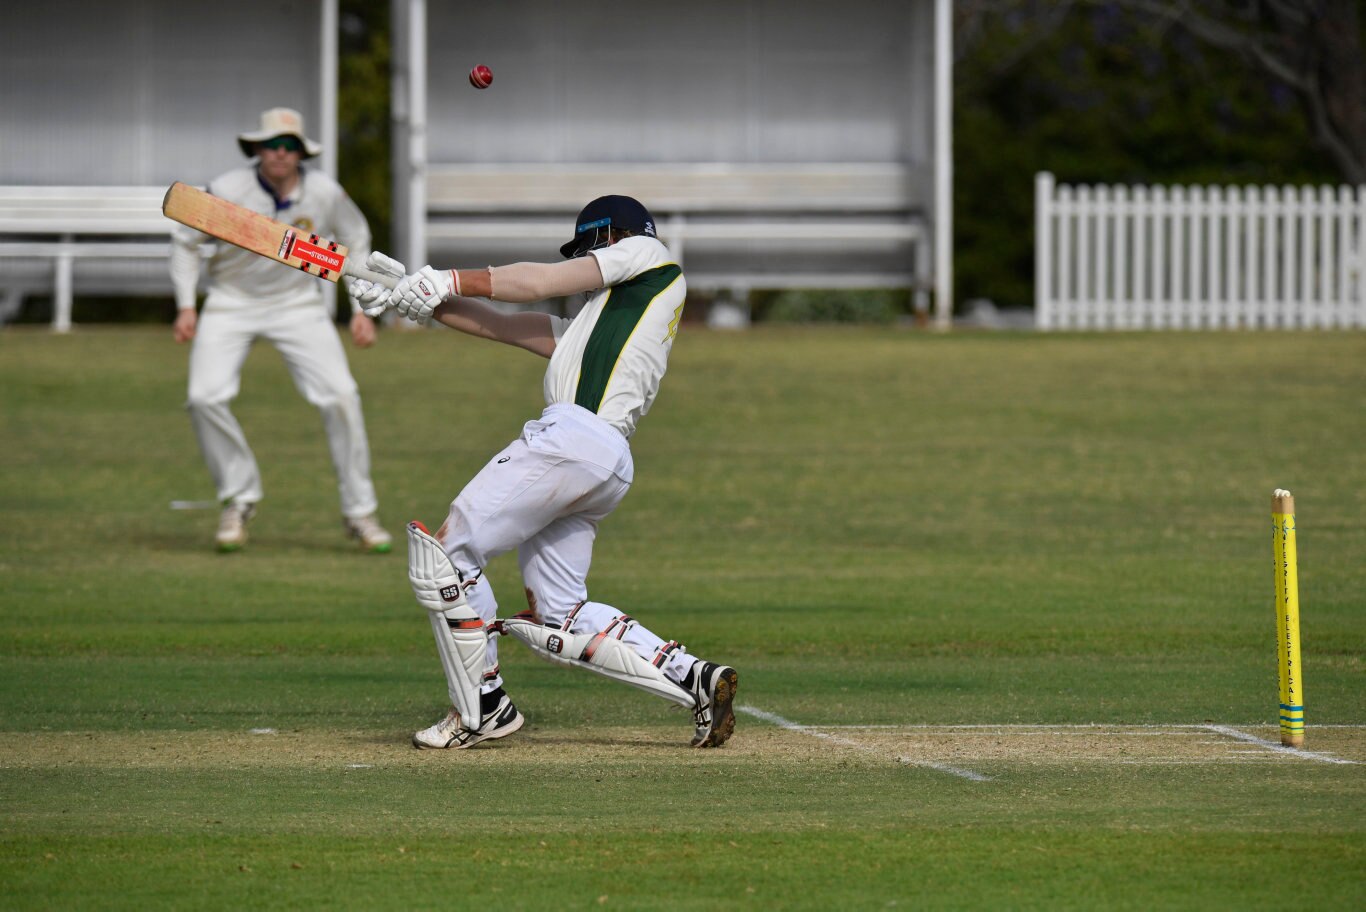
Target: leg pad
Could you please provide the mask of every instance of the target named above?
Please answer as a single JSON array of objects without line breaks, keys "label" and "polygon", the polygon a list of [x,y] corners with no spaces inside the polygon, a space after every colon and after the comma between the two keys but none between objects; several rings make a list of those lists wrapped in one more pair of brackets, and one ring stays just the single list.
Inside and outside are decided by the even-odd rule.
[{"label": "leg pad", "polygon": [[648,660],[640,656],[628,645],[605,631],[596,633],[575,633],[521,618],[511,618],[499,622],[501,628],[529,646],[536,655],[558,664],[582,668],[634,686],[690,709],[695,708],[695,698],[688,690],[670,680]]},{"label": "leg pad", "polygon": [[487,633],[483,621],[467,602],[461,578],[441,546],[419,522],[408,524],[409,577],[417,601],[428,612],[448,686],[451,702],[459,713],[462,727],[476,732],[481,721],[480,688],[487,652]]}]

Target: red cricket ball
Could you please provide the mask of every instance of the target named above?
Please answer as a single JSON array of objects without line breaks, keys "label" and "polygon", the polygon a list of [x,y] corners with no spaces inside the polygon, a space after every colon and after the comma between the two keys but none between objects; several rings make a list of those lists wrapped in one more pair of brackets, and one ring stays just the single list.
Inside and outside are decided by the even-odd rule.
[{"label": "red cricket ball", "polygon": [[471,85],[477,89],[485,89],[490,85],[493,79],[493,74],[490,68],[484,65],[477,65],[469,72],[469,81]]}]

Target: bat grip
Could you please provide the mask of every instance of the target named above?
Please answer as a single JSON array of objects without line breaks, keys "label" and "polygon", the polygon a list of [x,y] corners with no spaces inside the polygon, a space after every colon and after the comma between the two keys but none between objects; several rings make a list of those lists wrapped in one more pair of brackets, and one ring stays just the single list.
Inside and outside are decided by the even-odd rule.
[{"label": "bat grip", "polygon": [[392,289],[401,281],[401,277],[396,277],[370,270],[360,265],[352,264],[349,260],[343,266],[342,273],[348,276],[369,281],[383,286]]}]

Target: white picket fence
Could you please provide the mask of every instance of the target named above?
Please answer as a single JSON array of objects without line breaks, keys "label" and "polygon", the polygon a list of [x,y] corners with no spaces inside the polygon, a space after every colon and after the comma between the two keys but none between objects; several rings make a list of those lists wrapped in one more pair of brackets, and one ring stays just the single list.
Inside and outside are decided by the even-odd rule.
[{"label": "white picket fence", "polygon": [[1146,187],[1057,185],[1049,172],[1036,176],[1036,326],[1040,329],[1105,329],[1325,328],[1366,327],[1366,187]]}]

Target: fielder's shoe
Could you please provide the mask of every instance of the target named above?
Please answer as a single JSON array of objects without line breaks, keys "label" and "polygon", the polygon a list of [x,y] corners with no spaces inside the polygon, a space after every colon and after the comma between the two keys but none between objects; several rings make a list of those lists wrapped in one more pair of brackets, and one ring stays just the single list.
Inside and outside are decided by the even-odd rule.
[{"label": "fielder's shoe", "polygon": [[730,737],[734,729],[733,703],[738,687],[738,674],[732,667],[699,661],[694,666],[685,685],[690,687],[698,706],[693,713],[697,729],[690,745],[696,748],[719,747]]},{"label": "fielder's shoe", "polygon": [[515,732],[521,728],[525,720],[505,692],[501,688],[481,695],[482,724],[479,732],[472,732],[462,727],[457,710],[453,706],[445,718],[428,728],[413,734],[412,743],[417,749],[462,749],[471,747],[485,740],[502,738]]},{"label": "fielder's shoe", "polygon": [[392,536],[381,527],[375,515],[370,515],[354,519],[344,518],[344,524],[350,537],[357,539],[362,549],[374,553],[388,553],[392,546]]},{"label": "fielder's shoe", "polygon": [[255,515],[255,504],[228,503],[222,510],[215,541],[217,550],[225,553],[239,550],[246,544],[248,537],[246,527],[248,521]]}]

